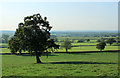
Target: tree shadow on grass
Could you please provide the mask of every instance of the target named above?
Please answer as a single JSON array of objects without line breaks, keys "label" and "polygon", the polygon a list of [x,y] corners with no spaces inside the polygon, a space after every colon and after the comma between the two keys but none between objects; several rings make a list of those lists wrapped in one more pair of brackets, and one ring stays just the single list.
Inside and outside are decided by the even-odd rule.
[{"label": "tree shadow on grass", "polygon": [[45,64],[116,64],[118,63],[105,62],[90,62],[78,61],[67,61],[65,62],[52,62],[42,63]]},{"label": "tree shadow on grass", "polygon": [[90,55],[92,54],[84,53],[70,53],[68,54],[75,55]]},{"label": "tree shadow on grass", "polygon": [[[17,54],[15,55],[22,56],[34,56],[36,55],[32,55],[28,53],[25,53],[21,55]],[[56,54],[48,54],[48,58],[50,56],[59,56]],[[46,54],[42,54],[41,56],[46,56]]]}]

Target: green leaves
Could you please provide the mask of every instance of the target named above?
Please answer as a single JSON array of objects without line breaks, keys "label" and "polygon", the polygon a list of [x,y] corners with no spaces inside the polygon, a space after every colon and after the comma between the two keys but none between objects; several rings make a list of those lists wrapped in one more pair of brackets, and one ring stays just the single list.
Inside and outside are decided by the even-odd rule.
[{"label": "green leaves", "polygon": [[67,39],[65,40],[64,41],[61,45],[61,47],[65,48],[67,53],[68,48],[69,49],[71,49],[71,45],[72,47],[70,40]]},{"label": "green leaves", "polygon": [[108,38],[106,42],[110,44],[111,45],[115,42],[117,41],[113,38]]},{"label": "green leaves", "polygon": [[101,42],[95,46],[97,47],[96,48],[101,50],[99,51],[101,51],[105,48],[106,44],[105,42]]},{"label": "green leaves", "polygon": [[[18,26],[18,30],[17,28],[13,38],[10,40],[9,41],[9,49],[10,49],[12,53],[16,53],[17,51],[21,52],[23,51],[27,51],[31,53],[31,54],[35,52],[36,52],[38,53],[34,53],[39,56],[41,56],[39,55],[45,51],[47,51],[47,49],[57,49],[59,48],[59,45],[55,44],[54,40],[52,39],[50,39],[50,32],[49,32],[51,28],[52,28],[47,20],[47,17],[45,17],[43,21],[42,16],[41,18],[40,14],[35,14],[32,16],[28,16],[24,18],[24,23],[19,23]],[[51,50],[53,51],[55,50]]]}]

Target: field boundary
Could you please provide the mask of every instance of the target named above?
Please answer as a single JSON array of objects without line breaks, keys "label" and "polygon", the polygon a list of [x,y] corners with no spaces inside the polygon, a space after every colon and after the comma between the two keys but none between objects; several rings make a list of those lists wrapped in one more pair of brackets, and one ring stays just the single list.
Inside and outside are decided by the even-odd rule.
[{"label": "field boundary", "polygon": [[[56,53],[95,53],[108,52],[120,52],[120,50],[106,50],[104,51],[83,51],[73,52],[75,51],[71,52],[53,52]],[[0,55],[13,55],[10,53],[0,53]],[[28,53],[21,53],[24,54],[30,54]],[[18,54],[20,53],[16,54],[16,55],[20,55]],[[47,52],[50,53],[52,52]]]},{"label": "field boundary", "polygon": [[73,52],[75,51],[71,52],[53,52],[56,53],[92,53],[105,52],[120,52],[120,50],[105,50],[103,51],[77,51]]}]

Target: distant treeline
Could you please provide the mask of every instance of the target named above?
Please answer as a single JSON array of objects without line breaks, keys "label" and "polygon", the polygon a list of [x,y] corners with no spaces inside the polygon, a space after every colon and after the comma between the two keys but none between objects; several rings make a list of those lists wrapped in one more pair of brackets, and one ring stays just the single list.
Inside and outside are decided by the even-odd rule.
[{"label": "distant treeline", "polygon": [[82,37],[115,37],[119,35],[120,35],[120,33],[116,32],[52,32],[50,33],[59,37],[79,37],[77,36]]},{"label": "distant treeline", "polygon": [[[120,37],[120,33],[116,32],[111,32],[113,31],[109,32],[111,31],[107,32],[106,32],[104,31],[105,32],[99,31],[92,32],[94,31],[89,32],[85,31],[83,32],[73,31],[75,32],[71,31],[66,31],[68,32],[62,31],[53,31],[55,32],[51,32],[51,34],[56,36],[59,37],[115,37],[119,35]],[[11,36],[13,36],[15,32],[16,31],[0,31],[2,33],[0,36],[1,38],[2,34],[6,34],[7,34]]]}]

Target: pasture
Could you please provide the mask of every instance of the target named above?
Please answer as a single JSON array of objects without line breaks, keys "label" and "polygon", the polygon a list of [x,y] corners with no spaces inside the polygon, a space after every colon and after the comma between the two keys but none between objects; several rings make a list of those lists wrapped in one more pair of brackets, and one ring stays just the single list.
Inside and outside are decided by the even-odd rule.
[{"label": "pasture", "polygon": [[[70,50],[67,51],[72,52],[86,51],[100,51],[96,48],[96,44],[99,44],[95,42],[94,43],[86,42],[82,43],[72,43],[72,47],[73,46]],[[107,45],[103,51],[108,50],[119,50],[119,46],[114,46],[115,42],[111,47],[108,43]],[[0,44],[0,46],[7,46],[5,48],[1,48],[2,52],[1,50],[0,53],[10,53],[10,51],[7,47],[8,44],[7,44],[3,43],[5,44]],[[63,48],[61,48],[55,51],[56,52],[65,52],[65,49]],[[59,45],[61,44],[59,43],[58,43]]]},{"label": "pasture", "polygon": [[[27,55],[28,54],[18,55],[0,55],[2,58],[2,76],[117,76],[118,74],[118,52],[97,52],[100,51],[96,48],[96,44],[98,44],[99,43],[95,41],[99,38],[95,37],[90,37],[90,38],[91,40],[89,42],[85,41],[86,42],[77,43],[77,40],[82,39],[84,38],[82,37],[69,37],[71,41],[71,39],[75,39],[74,43],[73,41],[72,44],[72,48],[69,50],[68,51],[69,53],[51,53],[48,58],[44,55],[43,54],[40,58],[42,62],[42,64],[36,64],[36,60],[35,56]],[[107,45],[103,51],[112,50],[119,50],[119,46],[115,46],[116,44],[115,42],[114,44],[110,46],[108,43]],[[9,49],[7,48],[8,46],[8,44],[3,43],[5,44],[0,44],[0,46],[2,46],[0,53],[11,53]],[[82,52],[84,51],[88,52],[91,51],[98,51],[95,53],[70,53],[72,52]],[[65,49],[60,47],[61,48],[55,51],[56,52],[65,52]],[[60,41],[65,39],[67,37],[58,37],[58,40]],[[61,44],[61,42],[56,42],[58,43],[56,44]],[[86,39],[89,38],[89,37],[86,37]],[[26,53],[28,52],[24,52],[22,53]]]},{"label": "pasture", "polygon": [[25,55],[21,56],[13,55],[2,55],[2,75],[5,76],[117,76],[118,68],[118,54],[117,52],[109,53],[108,52],[106,53],[100,52],[102,53],[76,53],[72,54],[62,53],[54,53],[50,54],[48,58],[45,56],[44,55],[40,57],[43,63],[41,64],[36,64],[35,65],[36,61],[34,56],[29,56]]}]

